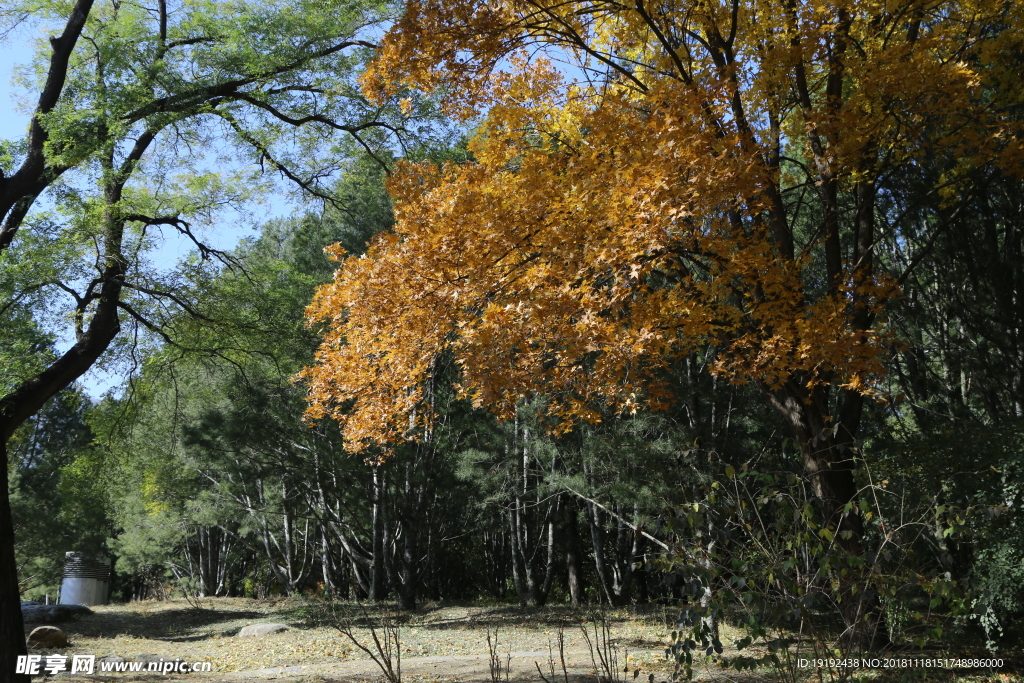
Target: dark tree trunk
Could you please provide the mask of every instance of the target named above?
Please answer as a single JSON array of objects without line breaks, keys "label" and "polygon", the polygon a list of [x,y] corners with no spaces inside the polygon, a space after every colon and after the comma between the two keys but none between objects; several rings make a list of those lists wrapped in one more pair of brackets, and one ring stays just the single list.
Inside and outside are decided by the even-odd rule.
[{"label": "dark tree trunk", "polygon": [[[847,504],[856,502],[857,488],[854,472],[857,449],[856,438],[859,432],[865,396],[855,391],[841,390],[839,405],[832,415],[829,411],[829,387],[822,386],[808,392],[802,389],[800,382],[791,379],[781,392],[769,396],[772,404],[786,419],[800,447],[805,470],[824,520],[836,530],[836,543],[853,557],[865,558],[862,515],[856,507],[847,510]],[[843,616],[848,628],[844,637],[850,651],[883,647],[890,642],[881,605],[878,600],[856,595],[861,589],[851,572],[838,590],[843,597]]]},{"label": "dark tree trunk", "polygon": [[[604,531],[598,506],[591,502],[586,502],[584,508],[586,513],[593,553],[594,565],[600,590],[599,601],[602,597],[609,604],[614,604],[613,595],[610,588],[609,571],[604,548]],[[591,471],[585,462],[583,466],[584,477],[589,488],[592,484]]]},{"label": "dark tree trunk", "polygon": [[424,524],[423,515],[427,493],[426,486],[422,479],[426,465],[419,456],[424,453],[429,457],[429,446],[421,453],[418,449],[416,460],[404,463],[404,481],[401,491],[401,500],[397,527],[400,531],[401,550],[400,557],[396,558],[398,566],[395,588],[398,593],[400,608],[404,610],[415,610],[417,605],[418,591],[421,575],[420,536]]},{"label": "dark tree trunk", "polygon": [[641,604],[649,603],[650,599],[648,580],[648,574],[649,568],[647,560],[647,553],[643,552],[643,548],[646,543],[646,539],[640,538],[640,550],[637,555],[640,560],[640,565],[636,571],[637,598],[637,602]]},{"label": "dark tree trunk", "polygon": [[430,599],[436,602],[441,601],[441,593],[437,567],[437,554],[435,533],[431,515],[428,519],[427,524],[427,545],[425,565],[424,570],[426,589]]},{"label": "dark tree trunk", "polygon": [[482,542],[483,576],[489,593],[496,598],[503,599],[505,594],[506,572],[508,564],[504,545],[504,534],[500,531],[493,532],[483,531],[482,536]]},{"label": "dark tree trunk", "polygon": [[7,682],[28,683],[30,676],[15,674],[17,657],[27,653],[23,622],[20,605],[20,595],[14,550],[15,546],[14,531],[10,503],[6,444],[4,440],[0,440],[0,527],[0,681]]},{"label": "dark tree trunk", "polygon": [[401,562],[400,579],[396,584],[399,600],[399,609],[413,611],[417,606],[417,589],[418,571],[415,565],[416,553],[416,546],[414,534],[407,532],[403,532],[403,548]]},{"label": "dark tree trunk", "polygon": [[805,390],[801,378],[791,378],[781,391],[768,393],[769,401],[787,422],[801,450],[804,467],[824,519],[839,531],[850,531],[849,538],[839,537],[844,546],[853,551],[859,548],[863,531],[860,514],[843,510],[847,503],[855,500],[857,489],[853,473],[855,464],[856,440],[860,425],[863,396],[856,392],[843,390],[842,402],[837,415],[829,415],[829,387],[820,386],[810,391]]}]

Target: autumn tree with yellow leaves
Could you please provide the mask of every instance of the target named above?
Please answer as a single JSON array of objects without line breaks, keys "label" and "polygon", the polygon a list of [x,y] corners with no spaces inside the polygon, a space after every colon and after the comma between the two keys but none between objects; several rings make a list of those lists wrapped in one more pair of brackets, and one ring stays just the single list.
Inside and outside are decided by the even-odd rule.
[{"label": "autumn tree with yellow leaves", "polygon": [[[431,376],[441,357],[456,359],[462,395],[508,418],[522,398],[541,394],[562,430],[610,411],[665,407],[674,399],[663,377],[672,361],[699,348],[715,348],[713,372],[734,382],[752,383],[788,424],[825,515],[851,538],[860,534],[853,466],[865,402],[883,396],[880,380],[893,339],[884,316],[905,278],[967,202],[975,175],[989,168],[1018,177],[1024,169],[1019,116],[1021,93],[1013,65],[1022,46],[1022,4],[968,0],[499,1],[427,0],[409,3],[363,82],[366,94],[380,99],[409,87],[444,93],[449,113],[467,118],[485,115],[471,143],[471,164],[401,163],[388,188],[396,201],[397,224],[363,256],[340,259],[336,280],[320,290],[307,315],[327,328],[315,367],[307,368],[312,416],[338,418],[352,450],[429,435]],[[903,264],[880,258],[879,243],[904,240],[908,220],[924,235]],[[893,180],[925,166],[941,170],[938,183],[917,197],[904,193]]]}]

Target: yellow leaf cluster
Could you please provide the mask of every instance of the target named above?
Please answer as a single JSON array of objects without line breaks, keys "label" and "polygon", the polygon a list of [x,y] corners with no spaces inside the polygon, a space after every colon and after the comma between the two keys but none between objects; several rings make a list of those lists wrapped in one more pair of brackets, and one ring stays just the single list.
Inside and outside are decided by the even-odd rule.
[{"label": "yellow leaf cluster", "polygon": [[[598,420],[598,405],[634,411],[638,393],[657,406],[668,396],[658,379],[679,355],[713,344],[718,350],[715,372],[774,391],[791,381],[809,388],[825,383],[870,394],[888,341],[880,314],[899,288],[873,257],[875,198],[884,179],[941,154],[961,160],[942,190],[955,195],[973,169],[991,163],[1021,173],[1021,130],[1007,113],[1020,103],[1019,87],[999,64],[1021,42],[1021,7],[962,0],[676,0],[660,3],[416,0],[385,39],[382,52],[363,80],[368,96],[381,96],[408,87],[443,88],[449,112],[487,115],[471,145],[474,161],[463,165],[400,164],[389,188],[396,201],[397,225],[363,256],[344,259],[334,282],[322,288],[308,310],[309,320],[328,323],[316,365],[306,370],[313,416],[340,419],[350,448],[403,440],[432,417],[423,407],[423,389],[442,354],[452,354],[461,370],[462,395],[507,416],[522,397],[541,392],[566,427],[579,419]],[[811,216],[786,198],[802,184],[816,192]],[[842,211],[840,196],[856,198],[858,210]]]}]

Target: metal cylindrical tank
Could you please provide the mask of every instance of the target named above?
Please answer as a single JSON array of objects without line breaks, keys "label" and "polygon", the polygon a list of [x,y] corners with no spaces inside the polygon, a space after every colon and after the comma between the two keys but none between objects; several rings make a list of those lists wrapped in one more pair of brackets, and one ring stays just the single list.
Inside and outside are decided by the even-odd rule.
[{"label": "metal cylindrical tank", "polygon": [[106,604],[109,596],[109,588],[111,565],[109,558],[101,557],[89,557],[79,552],[67,552],[65,561],[60,599],[60,604],[97,605]]}]

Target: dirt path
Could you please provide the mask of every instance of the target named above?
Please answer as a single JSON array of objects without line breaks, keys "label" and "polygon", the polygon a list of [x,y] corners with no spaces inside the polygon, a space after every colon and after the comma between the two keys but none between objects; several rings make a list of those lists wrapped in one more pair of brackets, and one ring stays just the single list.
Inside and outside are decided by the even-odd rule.
[{"label": "dirt path", "polygon": [[[212,663],[211,673],[186,675],[144,673],[96,674],[89,676],[58,675],[62,681],[189,681],[203,683],[275,680],[282,683],[357,682],[381,680],[381,669],[335,627],[339,616],[320,613],[313,604],[299,600],[258,601],[241,599],[208,600],[200,611],[178,600],[98,607],[93,615],[62,625],[72,644],[67,648],[46,654],[117,656],[131,662],[148,656]],[[588,647],[580,625],[588,616],[561,606],[530,610],[512,606],[431,606],[411,614],[401,614],[401,669],[404,682],[491,682],[488,634],[498,634],[497,652],[510,681],[543,681],[536,668],[539,663],[549,680],[553,663],[558,683],[594,681],[602,659]],[[653,673],[658,681],[666,680],[671,669],[663,657],[667,633],[663,615],[622,611],[605,613],[600,617],[609,626],[599,639],[590,620],[592,643],[602,642],[620,673],[628,662],[630,682],[633,670],[639,670],[638,680],[645,683]],[[349,605],[341,616],[352,624],[355,638],[372,649],[371,623],[379,623],[382,614]],[[258,638],[238,637],[241,627],[255,623],[284,623],[290,630]],[[565,672],[558,656],[558,634],[564,638]],[[553,651],[553,662],[549,662],[549,646]]]},{"label": "dirt path", "polygon": [[[492,681],[488,654],[474,654],[403,658],[401,665],[402,679],[408,681],[456,681],[468,683],[488,683]],[[298,680],[321,679],[325,681],[375,681],[381,678],[381,669],[370,660],[357,660],[344,663],[283,667],[237,672],[220,677],[224,681],[264,679],[289,679]],[[542,681],[537,669],[539,665],[546,678],[552,679],[548,651],[506,653],[500,663],[502,669],[501,680],[505,680],[506,671],[510,681]],[[560,661],[554,663],[556,680],[563,681],[566,674],[571,682],[595,681],[595,669],[588,651],[565,652],[566,670],[562,670]]]},{"label": "dirt path", "polygon": [[[241,681],[276,681],[280,683],[365,683],[382,680],[381,668],[370,659],[326,664],[292,665],[223,673],[183,675],[135,674],[79,676],[62,676],[58,679],[68,683],[90,681],[94,683],[114,681],[128,682],[159,681],[170,683],[174,681],[188,681],[192,683],[237,683]],[[598,676],[589,651],[566,652],[564,670],[560,660],[551,662],[547,651],[508,653],[501,659],[499,681],[534,681],[541,683],[545,677],[554,683],[596,683]],[[404,658],[401,662],[401,679],[406,682],[469,683],[491,683],[490,656],[486,654],[450,655]],[[633,679],[631,671],[620,675],[627,680]]]}]

